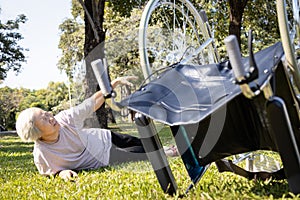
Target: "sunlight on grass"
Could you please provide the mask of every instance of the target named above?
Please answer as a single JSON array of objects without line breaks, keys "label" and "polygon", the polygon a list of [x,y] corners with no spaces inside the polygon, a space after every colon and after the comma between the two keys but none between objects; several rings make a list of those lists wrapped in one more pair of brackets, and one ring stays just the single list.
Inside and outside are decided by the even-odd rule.
[{"label": "sunlight on grass", "polygon": [[[34,165],[32,155],[33,143],[22,143],[17,136],[0,136],[0,199],[173,199],[184,193],[186,189],[191,183],[183,164],[180,158],[168,158],[170,165],[178,186],[178,194],[174,197],[164,194],[160,186],[149,162],[145,161],[130,163],[126,163],[112,167],[107,167],[95,170],[79,172],[79,178],[72,182],[65,182],[59,178],[45,177],[39,175]],[[235,175],[231,173],[219,173],[213,163],[199,183],[186,195],[180,199],[300,199],[300,196],[296,197],[288,192],[288,186],[286,181],[249,181],[246,179]],[[173,144],[174,142],[167,127],[161,127],[160,134],[163,144]],[[125,125],[121,128],[111,125],[114,130],[128,133],[132,133],[135,128],[130,125]]]}]

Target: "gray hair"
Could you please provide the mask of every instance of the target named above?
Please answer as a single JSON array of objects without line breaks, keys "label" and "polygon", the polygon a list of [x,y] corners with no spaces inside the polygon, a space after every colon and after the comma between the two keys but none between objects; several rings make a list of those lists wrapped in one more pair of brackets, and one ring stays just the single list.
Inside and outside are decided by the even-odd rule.
[{"label": "gray hair", "polygon": [[38,140],[41,136],[41,132],[35,125],[34,120],[35,122],[34,115],[35,111],[39,110],[39,108],[35,107],[31,107],[33,108],[28,108],[22,111],[19,115],[16,122],[16,127],[17,133],[21,139],[23,141],[28,142],[32,142]]}]

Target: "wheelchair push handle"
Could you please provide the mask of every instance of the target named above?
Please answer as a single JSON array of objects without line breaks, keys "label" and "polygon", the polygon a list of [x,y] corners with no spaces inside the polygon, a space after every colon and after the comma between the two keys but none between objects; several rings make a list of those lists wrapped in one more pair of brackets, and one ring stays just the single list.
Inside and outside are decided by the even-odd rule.
[{"label": "wheelchair push handle", "polygon": [[107,69],[107,65],[105,60],[98,59],[91,62],[91,64],[92,68],[95,75],[96,79],[105,98],[109,98],[112,96],[113,92],[109,79]]},{"label": "wheelchair push handle", "polygon": [[[233,71],[235,78],[235,83],[239,85],[243,93],[246,97],[251,99],[252,98],[260,93],[260,90],[253,91],[248,84],[249,83],[254,80],[258,77],[258,73],[257,67],[254,67],[252,71],[246,72],[244,66],[242,62],[242,57],[238,43],[237,39],[235,35],[231,35],[227,37],[226,37],[224,41],[225,43],[229,58]],[[252,63],[255,63],[254,59]]]},{"label": "wheelchair push handle", "polygon": [[116,111],[120,111],[123,107],[120,103],[115,101],[116,94],[111,85],[108,73],[107,67],[108,67],[106,59],[104,58],[103,60],[99,59],[95,60],[92,62],[91,63],[92,68],[96,78],[99,86],[106,101],[106,102],[112,110]]},{"label": "wheelchair push handle", "polygon": [[234,74],[237,81],[242,81],[246,75],[244,67],[242,62],[242,58],[240,50],[237,39],[235,35],[230,35],[224,39],[229,58]]}]

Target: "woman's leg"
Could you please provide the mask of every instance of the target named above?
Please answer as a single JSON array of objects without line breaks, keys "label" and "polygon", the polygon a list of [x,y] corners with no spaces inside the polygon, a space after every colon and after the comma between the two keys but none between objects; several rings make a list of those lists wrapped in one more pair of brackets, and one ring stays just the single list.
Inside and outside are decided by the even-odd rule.
[{"label": "woman's leg", "polygon": [[127,134],[121,134],[113,132],[111,132],[112,137],[112,141],[113,145],[114,145],[120,148],[136,147],[140,147],[141,148],[140,150],[141,152],[145,152],[141,141],[140,139],[134,136]]},{"label": "woman's leg", "polygon": [[147,160],[147,157],[144,149],[140,139],[136,137],[126,134],[121,134],[112,132],[112,146],[110,152],[110,159],[109,163],[110,165],[133,161]]}]

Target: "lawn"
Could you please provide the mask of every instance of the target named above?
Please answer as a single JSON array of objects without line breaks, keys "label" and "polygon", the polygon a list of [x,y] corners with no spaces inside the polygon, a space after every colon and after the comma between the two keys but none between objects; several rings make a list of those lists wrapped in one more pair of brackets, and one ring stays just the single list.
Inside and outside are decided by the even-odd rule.
[{"label": "lawn", "polygon": [[[49,178],[39,175],[34,165],[32,155],[33,143],[22,143],[16,135],[0,135],[0,199],[86,199],[176,199],[184,193],[190,182],[182,162],[180,158],[169,158],[169,162],[177,183],[179,189],[177,195],[173,197],[163,193],[153,171],[151,166],[148,161],[129,163],[117,166],[102,168],[97,170],[80,172],[78,178],[73,182],[66,182],[59,178]],[[300,199],[300,196],[295,196],[289,192],[287,182],[271,180],[265,181],[249,181],[246,179],[230,173],[219,173],[213,163],[193,190],[179,199],[284,199]],[[162,127],[162,136],[164,145],[172,141]],[[130,129],[122,127],[123,133]]]}]

